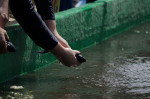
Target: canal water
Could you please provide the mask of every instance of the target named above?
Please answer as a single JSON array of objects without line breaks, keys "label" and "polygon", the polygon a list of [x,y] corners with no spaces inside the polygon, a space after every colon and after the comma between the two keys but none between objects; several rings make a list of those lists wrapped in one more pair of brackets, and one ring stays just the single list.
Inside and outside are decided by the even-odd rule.
[{"label": "canal water", "polygon": [[7,99],[5,98],[12,99],[150,99],[150,27],[150,22],[136,27],[131,29],[126,32],[122,33],[111,38],[96,45],[82,51],[81,52],[88,61],[81,66],[76,68],[69,68],[61,65],[57,62],[49,66],[35,72],[30,73],[25,75],[21,77],[16,78],[8,82],[4,83],[0,85],[0,99]]}]

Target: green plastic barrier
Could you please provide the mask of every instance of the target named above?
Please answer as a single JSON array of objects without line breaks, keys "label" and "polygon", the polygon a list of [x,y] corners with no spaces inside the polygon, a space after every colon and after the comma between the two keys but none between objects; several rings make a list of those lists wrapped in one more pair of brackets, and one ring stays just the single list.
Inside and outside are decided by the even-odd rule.
[{"label": "green plastic barrier", "polygon": [[106,39],[115,34],[116,32],[116,34],[126,30],[136,25],[137,25],[142,22],[146,21],[150,19],[150,5],[149,7],[150,1],[148,0],[98,0],[94,2],[97,3],[99,3],[104,2],[105,4],[106,9],[105,11],[106,13],[104,21],[105,20],[104,26],[103,37],[105,39]]},{"label": "green plastic barrier", "polygon": [[92,45],[96,42],[99,42],[101,38],[100,32],[102,31],[103,19],[104,19],[103,14],[104,16],[104,3],[91,3],[93,4],[88,4],[84,6],[78,8],[74,8],[69,10],[65,12],[61,12],[57,14],[56,15],[57,28],[59,33],[67,40],[74,50],[75,49],[79,49]]},{"label": "green plastic barrier", "polygon": [[[97,0],[96,2],[87,4],[78,8],[74,8],[66,11],[60,12],[56,14],[56,20],[58,32],[67,40],[73,49],[77,49],[80,50],[86,48],[102,41],[110,37],[111,36],[121,32],[138,24],[147,20],[149,20],[150,14],[150,1],[148,0],[140,1],[142,0]],[[10,38],[12,42],[16,47],[18,52],[14,53],[9,53],[4,55],[0,55],[0,82],[5,81],[12,78],[26,73],[35,70],[37,70],[45,66],[47,66],[56,61],[56,59],[52,54],[48,54],[40,55],[35,52],[42,49],[40,48],[34,44],[32,40],[27,36],[19,25],[20,24],[14,24],[16,25],[8,26],[7,29]]]}]

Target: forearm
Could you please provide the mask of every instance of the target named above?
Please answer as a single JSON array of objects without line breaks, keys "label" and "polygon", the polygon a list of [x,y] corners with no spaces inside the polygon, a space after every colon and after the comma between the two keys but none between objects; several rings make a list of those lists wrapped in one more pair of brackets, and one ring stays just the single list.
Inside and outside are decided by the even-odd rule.
[{"label": "forearm", "polygon": [[70,46],[69,46],[67,41],[62,37],[61,37],[57,31],[56,27],[56,23],[55,20],[45,20],[45,22],[47,26],[50,30],[55,36],[63,47],[68,48],[70,48]]},{"label": "forearm", "polygon": [[46,20],[43,22],[45,22],[47,26],[51,31],[53,34],[58,34],[56,27],[56,23],[55,20]]},{"label": "forearm", "polygon": [[0,27],[4,28],[6,23],[7,23],[9,17],[8,16],[8,0],[0,0]]}]

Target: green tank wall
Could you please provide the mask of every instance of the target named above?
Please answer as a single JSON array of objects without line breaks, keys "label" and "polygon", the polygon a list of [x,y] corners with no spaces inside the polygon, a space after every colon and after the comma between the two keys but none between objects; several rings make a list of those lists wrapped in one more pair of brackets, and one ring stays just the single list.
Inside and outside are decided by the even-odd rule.
[{"label": "green tank wall", "polygon": [[[93,3],[90,3],[85,5],[78,8],[74,8],[66,11],[60,12],[56,14],[56,19],[58,32],[67,40],[73,49],[77,49],[80,50],[86,48],[102,41],[114,35],[122,32],[132,27],[141,23],[142,22],[148,21],[150,16],[150,0],[98,0]],[[12,78],[26,73],[31,71],[40,69],[42,67],[47,66],[56,61],[56,59],[52,54],[48,54],[40,55],[35,52],[42,49],[40,48],[34,44],[30,38],[25,34],[21,27],[17,24],[14,25],[6,27],[7,30],[10,38],[12,42],[16,47],[18,52],[14,53],[9,53],[4,55],[0,55],[0,82],[5,81]]]}]

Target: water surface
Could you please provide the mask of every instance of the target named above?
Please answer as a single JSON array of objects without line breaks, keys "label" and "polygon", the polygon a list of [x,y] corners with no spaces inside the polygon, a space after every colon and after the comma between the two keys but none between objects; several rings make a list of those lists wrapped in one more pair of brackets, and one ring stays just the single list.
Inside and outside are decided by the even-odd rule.
[{"label": "water surface", "polygon": [[84,56],[88,61],[81,66],[76,68],[69,68],[61,65],[57,62],[49,66],[35,72],[33,72],[0,85],[0,97],[4,98],[13,97],[23,99],[25,98],[30,99],[34,98],[35,99],[146,99],[150,98],[150,31],[149,26],[150,28],[150,23],[146,23],[129,30],[121,34],[115,36],[99,44],[89,48],[81,51]]}]

